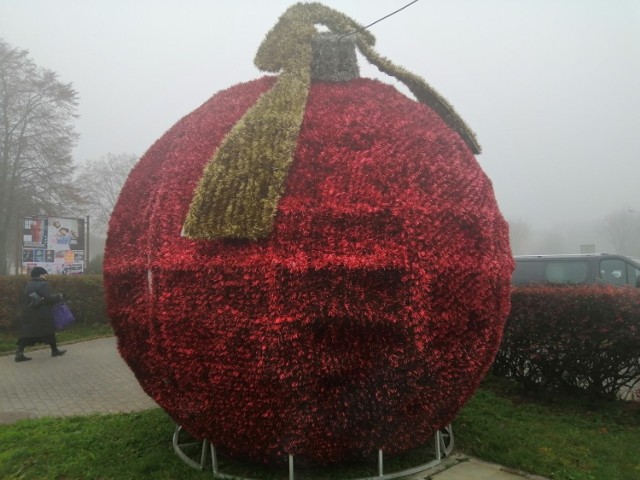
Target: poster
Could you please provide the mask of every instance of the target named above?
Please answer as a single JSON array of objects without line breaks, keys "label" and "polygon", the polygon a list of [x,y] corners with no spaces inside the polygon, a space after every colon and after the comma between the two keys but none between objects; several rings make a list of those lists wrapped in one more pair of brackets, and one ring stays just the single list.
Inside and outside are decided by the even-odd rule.
[{"label": "poster", "polygon": [[51,274],[63,274],[68,275],[85,273],[85,220],[80,218],[74,218],[39,216],[30,216],[24,218],[22,233],[22,273],[28,274],[36,265],[44,268]]}]

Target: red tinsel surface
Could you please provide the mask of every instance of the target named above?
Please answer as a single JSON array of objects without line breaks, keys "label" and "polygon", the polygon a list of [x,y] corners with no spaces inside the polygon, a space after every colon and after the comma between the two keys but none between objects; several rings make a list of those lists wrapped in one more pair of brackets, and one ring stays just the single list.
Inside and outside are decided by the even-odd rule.
[{"label": "red tinsel surface", "polygon": [[254,242],[241,240],[197,241],[181,236],[182,224],[204,166],[234,124],[275,81],[270,76],[225,90],[183,119],[154,144],[131,173],[112,216],[105,258],[105,281],[108,306],[121,353],[147,393],[192,435],[209,440],[223,452],[263,462],[279,461],[289,452],[310,463],[333,463],[373,456],[379,447],[391,455],[426,442],[437,429],[449,423],[477,387],[495,356],[508,310],[512,264],[507,227],[497,207],[491,184],[462,140],[434,112],[375,80],[312,84],[294,160],[278,210],[273,234],[266,240]]}]

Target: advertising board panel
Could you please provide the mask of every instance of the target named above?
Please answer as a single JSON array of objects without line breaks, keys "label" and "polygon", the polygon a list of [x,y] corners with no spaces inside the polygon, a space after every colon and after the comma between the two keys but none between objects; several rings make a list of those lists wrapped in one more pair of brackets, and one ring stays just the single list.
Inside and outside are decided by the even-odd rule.
[{"label": "advertising board panel", "polygon": [[37,266],[43,267],[51,274],[79,274],[84,273],[86,264],[85,259],[86,244],[85,239],[85,220],[81,218],[54,217],[37,215],[25,217],[23,221],[22,232],[22,258],[21,271],[25,275]]}]

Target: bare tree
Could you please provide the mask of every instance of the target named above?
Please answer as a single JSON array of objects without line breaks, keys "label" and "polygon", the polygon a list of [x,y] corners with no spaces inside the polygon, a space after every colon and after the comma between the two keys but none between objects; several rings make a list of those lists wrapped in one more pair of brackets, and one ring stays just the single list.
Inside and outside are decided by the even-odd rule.
[{"label": "bare tree", "polygon": [[608,237],[617,253],[629,255],[640,255],[640,212],[630,209],[625,209],[607,215],[604,220],[604,232]]},{"label": "bare tree", "polygon": [[108,154],[98,159],[92,160],[79,167],[76,185],[81,189],[85,202],[84,213],[91,216],[93,230],[98,233],[106,233],[109,219],[124,183],[129,173],[137,161],[137,156],[132,154]]},{"label": "bare tree", "polygon": [[6,274],[8,269],[8,256],[14,245],[17,234],[18,219],[24,215],[39,214],[66,214],[80,199],[72,182],[73,165],[71,151],[77,139],[77,135],[71,122],[75,115],[77,104],[77,94],[70,84],[60,83],[55,72],[36,66],[28,56],[28,51],[14,48],[0,39],[0,274]]}]

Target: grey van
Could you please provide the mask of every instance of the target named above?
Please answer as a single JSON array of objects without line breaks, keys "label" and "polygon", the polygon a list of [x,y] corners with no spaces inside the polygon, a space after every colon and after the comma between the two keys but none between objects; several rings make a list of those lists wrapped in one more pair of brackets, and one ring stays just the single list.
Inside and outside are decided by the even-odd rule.
[{"label": "grey van", "polygon": [[627,286],[640,288],[640,259],[622,255],[600,253],[602,254],[547,255],[535,255],[515,256],[515,268],[512,278],[512,285],[541,284],[559,284],[582,285],[597,284],[602,285]]}]

